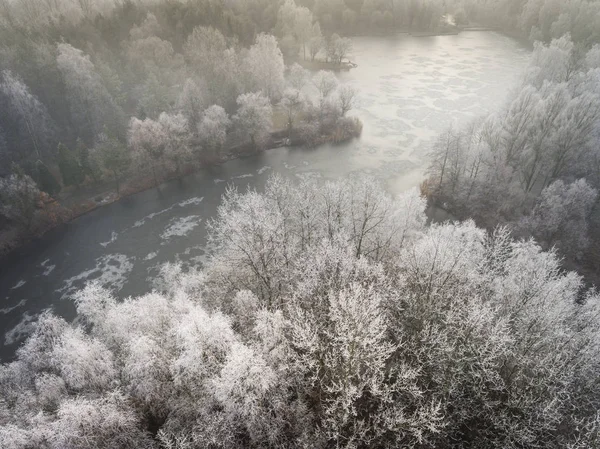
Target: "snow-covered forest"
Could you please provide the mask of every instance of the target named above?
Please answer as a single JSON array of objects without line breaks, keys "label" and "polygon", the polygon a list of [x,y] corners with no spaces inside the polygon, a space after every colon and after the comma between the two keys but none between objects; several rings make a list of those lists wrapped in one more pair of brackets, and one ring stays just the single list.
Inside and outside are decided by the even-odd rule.
[{"label": "snow-covered forest", "polygon": [[598,445],[600,299],[595,291],[584,289],[580,275],[562,271],[556,253],[543,251],[534,241],[514,241],[503,227],[490,234],[470,222],[426,226],[425,202],[415,189],[393,200],[371,180],[295,184],[273,176],[263,193],[229,191],[209,229],[216,250],[205,270],[183,273],[177,265],[165,266],[151,294],[119,300],[94,283],[74,296],[81,319],[74,325],[50,314],[41,317],[33,335],[18,351],[17,360],[0,368],[0,441],[2,448],[117,448],[368,447],[589,448]]},{"label": "snow-covered forest", "polygon": [[590,48],[574,44],[568,34],[547,44],[536,43],[531,62],[521,82],[509,96],[504,108],[488,117],[482,117],[464,129],[450,129],[440,137],[433,149],[430,176],[422,188],[433,200],[458,216],[475,218],[479,224],[491,229],[498,224],[509,224],[515,234],[524,237],[533,236],[546,248],[557,247],[571,265],[584,271],[594,283],[598,283],[598,245],[600,237],[600,217],[597,213],[600,157],[600,46],[596,44]]},{"label": "snow-covered forest", "polygon": [[104,183],[112,183],[117,196],[122,194],[123,179],[132,178],[138,180],[125,188],[127,194],[160,181],[267,146],[273,132],[309,146],[325,141],[342,141],[361,134],[361,123],[345,114],[353,107],[354,89],[340,84],[330,71],[312,74],[298,64],[321,59],[336,69],[351,53],[351,42],[331,30],[322,33],[319,21],[310,10],[288,1],[226,2],[216,1],[186,2],[7,1],[0,2],[0,176],[4,177],[0,185],[0,254],[5,243],[2,230],[28,238],[79,212],[69,209],[83,187],[93,190]]},{"label": "snow-covered forest", "polygon": [[[209,231],[203,265],[172,262],[148,272],[146,293],[124,297],[97,280],[63,294],[77,308],[73,322],[48,309],[29,323],[31,331],[12,359],[0,364],[0,449],[397,448],[600,449],[600,294],[594,285],[600,283],[600,1],[571,0],[0,0],[0,249],[73,218],[76,208],[109,187],[113,200],[172,179],[261,149],[298,145],[306,152],[323,143],[334,144],[362,135],[362,123],[355,115],[359,91],[331,71],[352,69],[353,35],[450,34],[471,29],[494,29],[528,40],[533,48],[528,66],[500,109],[440,134],[428,155],[429,168],[422,186],[394,196],[374,177],[355,174],[335,181],[302,177],[291,181],[275,172],[260,189],[228,187],[213,218],[189,215],[184,219]],[[432,222],[431,207],[450,212],[457,221]],[[146,218],[173,213],[173,205],[149,212]],[[181,203],[203,207],[204,196]]]},{"label": "snow-covered forest", "polygon": [[600,40],[600,12],[597,0],[463,0],[456,12],[462,22],[475,21],[485,24],[497,26],[504,30],[515,32],[532,41],[548,41],[559,38],[569,32],[575,42],[590,45]]}]

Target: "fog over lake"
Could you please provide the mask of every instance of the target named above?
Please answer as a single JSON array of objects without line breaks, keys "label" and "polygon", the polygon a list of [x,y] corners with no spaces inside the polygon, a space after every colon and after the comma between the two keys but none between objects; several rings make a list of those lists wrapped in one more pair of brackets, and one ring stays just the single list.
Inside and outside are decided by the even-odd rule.
[{"label": "fog over lake", "polygon": [[123,296],[144,293],[160,265],[166,262],[202,263],[206,256],[205,225],[214,214],[227,184],[233,184],[244,190],[248,186],[260,189],[272,172],[298,178],[335,178],[356,173],[369,173],[384,183],[393,194],[421,184],[427,164],[426,154],[436,136],[451,125],[461,126],[477,116],[497,109],[524,69],[530,50],[515,40],[494,32],[464,32],[458,35],[429,37],[353,37],[352,61],[359,67],[338,74],[340,79],[356,87],[359,91],[356,108],[350,112],[362,120],[364,127],[361,139],[339,146],[324,145],[314,149],[279,148],[203,170],[182,180],[168,183],[96,210],[47,234],[41,239],[21,249],[4,261],[0,269],[0,289],[1,293],[0,328],[8,330],[2,337],[2,356],[8,356],[31,328],[30,324],[40,312],[49,307],[69,318],[75,315],[69,295],[90,280],[97,279]]}]

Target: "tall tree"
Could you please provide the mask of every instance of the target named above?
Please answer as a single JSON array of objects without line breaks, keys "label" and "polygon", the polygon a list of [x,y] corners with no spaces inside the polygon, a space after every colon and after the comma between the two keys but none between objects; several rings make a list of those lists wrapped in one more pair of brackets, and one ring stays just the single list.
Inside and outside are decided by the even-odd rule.
[{"label": "tall tree", "polygon": [[31,228],[38,206],[40,199],[40,192],[35,183],[29,176],[22,174],[13,174],[6,178],[0,178],[0,212],[4,217],[16,222],[22,226],[27,230]]},{"label": "tall tree", "polygon": [[2,81],[0,84],[0,91],[7,97],[9,104],[13,109],[20,120],[31,144],[34,151],[34,158],[48,160],[51,155],[48,145],[52,140],[54,132],[54,125],[45,106],[33,95],[25,84],[11,72],[6,70],[2,72]]},{"label": "tall tree", "polygon": [[68,186],[72,185],[79,186],[83,181],[85,177],[81,164],[76,153],[68,149],[64,144],[60,143],[58,146],[58,164],[64,184]]},{"label": "tall tree", "polygon": [[102,133],[99,137],[99,141],[95,150],[96,156],[99,160],[102,167],[112,175],[115,183],[117,194],[120,194],[121,180],[129,168],[131,161],[131,157],[125,145],[124,145],[116,139],[109,136],[105,133]]},{"label": "tall tree", "polygon": [[123,125],[123,113],[109,93],[102,81],[89,57],[82,51],[66,43],[62,43],[57,46],[58,55],[57,60],[58,68],[62,74],[69,96],[72,122],[89,143],[102,132],[105,126],[112,132],[119,136]]},{"label": "tall tree", "polygon": [[261,93],[253,93],[243,94],[239,96],[237,102],[239,107],[237,112],[234,117],[234,122],[240,131],[249,137],[252,144],[255,148],[261,145],[267,140],[272,127],[272,108],[269,99]]},{"label": "tall tree", "polygon": [[226,141],[227,135],[227,131],[231,124],[231,120],[225,110],[221,106],[214,105],[203,111],[202,119],[198,125],[198,133],[201,145],[209,157],[217,159],[222,148]]},{"label": "tall tree", "polygon": [[285,68],[282,54],[278,46],[276,38],[273,35],[261,34],[257,36],[255,44],[251,47],[245,60],[246,68],[249,74],[249,83],[250,91],[260,91],[272,101],[276,101],[280,98],[284,88],[284,70]]}]

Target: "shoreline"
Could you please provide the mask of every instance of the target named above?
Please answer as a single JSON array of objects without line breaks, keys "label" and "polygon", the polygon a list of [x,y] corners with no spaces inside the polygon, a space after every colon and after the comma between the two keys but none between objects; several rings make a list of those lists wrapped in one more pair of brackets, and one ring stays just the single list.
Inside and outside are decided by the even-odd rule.
[{"label": "shoreline", "polygon": [[[60,209],[65,215],[64,219],[46,223],[34,232],[28,235],[22,235],[17,227],[8,228],[2,231],[6,235],[14,235],[14,239],[4,242],[0,241],[0,264],[21,248],[41,238],[46,234],[59,227],[68,224],[85,215],[103,207],[113,204],[139,193],[153,189],[159,189],[162,184],[194,175],[204,168],[221,165],[233,160],[242,159],[266,151],[284,147],[291,147],[296,148],[304,146],[304,142],[291,140],[286,144],[288,133],[288,129],[279,129],[271,132],[269,140],[263,147],[253,148],[251,143],[247,142],[229,147],[226,154],[214,161],[204,161],[184,171],[179,175],[175,172],[170,172],[160,179],[159,183],[156,185],[151,174],[141,175],[131,179],[130,183],[122,182],[120,194],[115,191],[114,183],[110,181],[104,183],[100,186],[104,189],[94,194],[86,194],[82,200],[68,204],[73,195],[65,198],[52,198],[45,204],[58,204]],[[91,189],[100,187],[92,185],[86,187]],[[84,194],[80,191],[74,194]],[[346,140],[355,138],[351,137]]]},{"label": "shoreline", "polygon": [[[226,151],[219,159],[208,161],[202,161],[185,170],[179,175],[175,172],[168,172],[160,180],[159,184],[155,185],[150,174],[142,174],[131,178],[128,183],[126,176],[122,183],[121,193],[117,194],[112,181],[84,186],[82,190],[74,191],[73,187],[46,204],[59,205],[56,209],[64,214],[57,220],[44,223],[30,233],[24,233],[16,225],[0,230],[0,263],[20,248],[42,237],[47,233],[63,224],[67,224],[97,209],[114,203],[141,192],[160,187],[161,184],[191,175],[206,167],[221,165],[229,161],[246,157],[260,152],[285,146],[294,147],[304,146],[304,142],[292,141],[285,145],[288,134],[288,130],[279,128],[271,133],[269,141],[263,148],[258,149],[252,148],[249,142],[231,146]],[[453,35],[458,34],[462,31],[487,31],[499,33],[517,40],[522,40],[523,36],[510,31],[474,25],[461,28],[460,32],[422,34],[418,35],[404,30],[387,33],[384,35],[409,35],[415,37]],[[333,70],[349,70],[357,66],[350,61],[341,65],[330,62],[318,61],[298,61],[303,65],[319,64],[324,65]],[[374,35],[369,36],[380,37],[384,34]],[[343,67],[352,64],[349,68]]]},{"label": "shoreline", "polygon": [[[230,147],[227,153],[217,160],[208,162],[202,162],[184,171],[178,176],[176,172],[170,172],[160,179],[158,185],[154,184],[153,177],[148,174],[132,177],[130,181],[121,180],[120,194],[115,191],[114,182],[106,181],[99,185],[88,185],[83,188],[90,190],[88,194],[70,190],[65,197],[52,198],[48,203],[57,204],[65,215],[61,220],[45,223],[29,235],[22,235],[17,227],[10,227],[4,230],[0,237],[4,235],[13,236],[14,238],[5,242],[0,241],[0,262],[8,258],[19,249],[42,237],[49,232],[61,226],[69,223],[93,211],[125,199],[139,193],[160,187],[164,183],[192,175],[204,168],[221,165],[232,160],[239,159],[264,151],[281,147],[282,136],[286,131],[278,130],[271,133],[271,138],[265,147],[258,149],[252,149],[250,142]],[[86,196],[80,200],[72,200],[78,194]],[[91,190],[98,188],[102,189],[92,194]]]}]

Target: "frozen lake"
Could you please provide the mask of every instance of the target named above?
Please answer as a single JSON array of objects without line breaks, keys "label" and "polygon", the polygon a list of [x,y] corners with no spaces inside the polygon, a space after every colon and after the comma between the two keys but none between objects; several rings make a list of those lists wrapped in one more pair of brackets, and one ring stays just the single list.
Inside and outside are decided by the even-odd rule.
[{"label": "frozen lake", "polygon": [[149,281],[162,263],[177,261],[192,264],[201,264],[205,257],[205,224],[214,213],[227,184],[231,182],[244,190],[248,185],[260,189],[272,171],[294,178],[333,178],[359,172],[370,173],[383,182],[391,192],[396,193],[419,184],[423,179],[426,162],[425,155],[437,135],[450,125],[460,126],[475,117],[498,107],[526,65],[529,50],[513,39],[491,32],[465,32],[455,36],[419,37],[362,37],[353,39],[354,47],[351,59],[358,64],[358,68],[338,74],[342,81],[354,84],[360,92],[356,108],[349,114],[359,116],[364,125],[362,139],[340,146],[325,145],[315,149],[289,148],[273,149],[252,157],[228,162],[224,165],[204,170],[183,180],[164,184],[157,190],[146,191],[95,211],[51,232],[33,244],[22,249],[0,265],[0,358],[8,358],[30,329],[32,323],[43,310],[51,308],[68,318],[74,318],[74,308],[69,296],[89,280],[98,279],[122,297],[148,292]]}]

